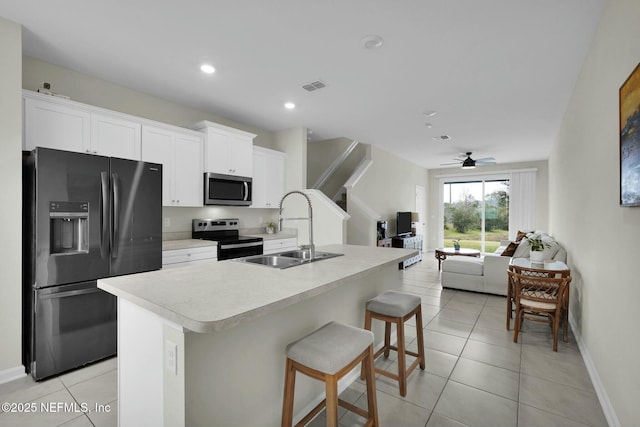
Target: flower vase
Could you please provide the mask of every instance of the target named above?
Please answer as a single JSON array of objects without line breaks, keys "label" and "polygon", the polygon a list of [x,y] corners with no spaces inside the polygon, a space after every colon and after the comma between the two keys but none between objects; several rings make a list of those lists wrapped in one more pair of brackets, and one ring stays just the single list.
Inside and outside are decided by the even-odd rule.
[{"label": "flower vase", "polygon": [[454,244],[454,249],[457,253],[460,249],[460,245],[458,244]]},{"label": "flower vase", "polygon": [[530,261],[533,263],[543,263],[544,261],[544,255],[543,251],[537,251],[531,250],[530,253]]}]

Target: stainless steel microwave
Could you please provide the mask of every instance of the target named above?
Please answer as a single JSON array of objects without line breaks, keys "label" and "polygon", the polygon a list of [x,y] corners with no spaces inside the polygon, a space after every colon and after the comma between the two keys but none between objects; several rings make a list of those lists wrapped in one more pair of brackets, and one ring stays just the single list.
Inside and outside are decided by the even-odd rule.
[{"label": "stainless steel microwave", "polygon": [[239,176],[211,173],[204,173],[204,205],[221,205],[244,206],[250,206],[252,198],[252,178]]}]

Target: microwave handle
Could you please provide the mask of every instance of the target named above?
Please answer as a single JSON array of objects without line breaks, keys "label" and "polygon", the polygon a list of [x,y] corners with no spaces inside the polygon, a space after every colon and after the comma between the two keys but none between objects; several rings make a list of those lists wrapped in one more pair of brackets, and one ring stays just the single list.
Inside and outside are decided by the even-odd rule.
[{"label": "microwave handle", "polygon": [[244,196],[243,200],[246,201],[248,200],[249,196],[249,189],[248,184],[245,180],[243,183],[244,185]]}]

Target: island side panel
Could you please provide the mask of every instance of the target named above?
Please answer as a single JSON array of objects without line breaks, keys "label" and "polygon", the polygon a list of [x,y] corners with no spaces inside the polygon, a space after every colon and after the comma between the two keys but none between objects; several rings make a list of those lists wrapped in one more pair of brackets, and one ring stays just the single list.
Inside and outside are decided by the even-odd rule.
[{"label": "island side panel", "polygon": [[[330,291],[232,328],[207,334],[189,333],[185,335],[186,403],[186,424],[190,426],[239,426],[243,425],[262,426],[278,426],[281,421],[282,401],[286,345],[333,320],[359,327],[364,327],[364,303],[386,289],[398,289],[401,283],[401,273],[397,268],[397,263],[390,264]],[[323,384],[298,374],[296,382],[294,414],[297,420],[309,406],[315,404],[324,392]],[[384,338],[382,322],[375,322],[374,329],[376,344],[380,344]]]},{"label": "island side panel", "polygon": [[[118,299],[118,427],[135,427],[143,425],[149,425],[169,427],[185,427],[184,382],[184,333],[182,328],[141,307],[123,298]],[[175,344],[176,350],[174,362],[176,367],[171,370],[168,358],[167,345]]]},{"label": "island side panel", "polygon": [[159,317],[122,298],[118,298],[118,426],[123,427],[149,425],[164,426],[163,418],[162,397],[163,393],[162,382],[162,358],[163,354],[162,343],[162,323]]}]

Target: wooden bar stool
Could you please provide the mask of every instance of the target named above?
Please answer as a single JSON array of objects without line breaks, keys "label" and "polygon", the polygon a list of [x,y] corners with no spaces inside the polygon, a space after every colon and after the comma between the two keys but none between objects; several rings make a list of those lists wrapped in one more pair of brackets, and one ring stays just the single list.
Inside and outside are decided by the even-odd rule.
[{"label": "wooden bar stool", "polygon": [[[291,427],[293,420],[293,409],[296,371],[325,383],[326,397],[299,422],[296,427],[306,425],[326,406],[327,427],[336,427],[338,423],[338,405],[343,407],[367,419],[365,426],[379,427],[378,420],[373,359],[373,334],[369,331],[335,322],[331,322],[306,336],[286,346],[286,363],[282,421],[282,427]],[[361,362],[366,384],[368,407],[366,411],[338,398],[338,380],[347,374]]]},{"label": "wooden bar stool", "polygon": [[[391,349],[398,352],[398,370],[397,374],[378,368],[374,368],[377,373],[399,381],[400,396],[406,396],[406,386],[407,378],[419,364],[421,370],[425,369],[424,345],[421,309],[421,297],[397,291],[386,291],[366,303],[365,324],[364,329],[371,330],[372,319],[377,319],[385,322],[385,338],[384,347],[378,350],[374,355],[375,360],[382,352],[387,359]],[[416,323],[418,352],[407,351],[405,347],[404,323],[415,315]],[[392,346],[390,342],[391,330],[391,324],[395,324],[397,331],[397,346]],[[406,354],[417,358],[407,370],[406,366]]]}]

